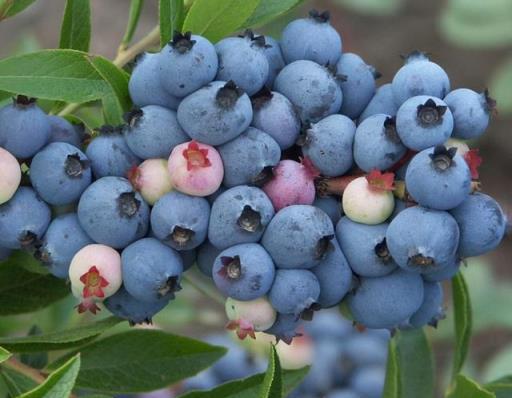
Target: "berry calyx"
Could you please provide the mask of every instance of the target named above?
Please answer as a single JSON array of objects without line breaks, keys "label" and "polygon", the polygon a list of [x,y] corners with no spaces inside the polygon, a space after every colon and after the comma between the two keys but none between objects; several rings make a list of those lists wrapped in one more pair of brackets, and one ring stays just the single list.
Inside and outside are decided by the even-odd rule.
[{"label": "berry calyx", "polygon": [[447,106],[443,105],[437,105],[434,100],[430,98],[423,104],[418,105],[417,110],[417,118],[419,122],[422,126],[427,127],[434,126],[442,123],[443,117],[447,110]]},{"label": "berry calyx", "polygon": [[237,254],[235,257],[223,256],[221,258],[222,268],[217,272],[220,276],[234,280],[238,279],[242,276],[242,272],[240,258]]},{"label": "berry calyx", "polygon": [[216,98],[216,102],[218,106],[224,109],[229,109],[233,107],[241,96],[244,94],[244,91],[235,84],[234,81],[230,80],[222,87],[217,91]]},{"label": "berry calyx", "polygon": [[252,338],[252,339],[256,339],[254,327],[250,322],[243,320],[245,319],[236,320],[230,321],[226,324],[226,329],[230,330],[235,331],[239,339],[244,340],[248,336]]},{"label": "berry calyx", "polygon": [[383,173],[380,170],[374,169],[366,176],[367,181],[369,185],[370,189],[377,191],[393,191],[395,187],[394,186],[394,173],[389,172]]},{"label": "berry calyx", "polygon": [[260,212],[256,211],[249,205],[245,205],[240,216],[237,221],[238,226],[244,230],[248,232],[254,232],[258,230],[261,226],[261,216]]},{"label": "berry calyx", "polygon": [[95,315],[96,315],[97,312],[101,311],[101,309],[96,303],[93,299],[84,299],[81,303],[76,306],[78,313],[80,314],[84,313],[88,311]]},{"label": "berry calyx", "polygon": [[197,41],[191,39],[192,34],[190,31],[183,33],[175,31],[172,40],[168,44],[180,54],[184,54],[192,49],[196,42]]},{"label": "berry calyx", "polygon": [[439,171],[443,171],[448,169],[452,166],[454,157],[458,149],[454,147],[448,149],[443,145],[439,145],[434,148],[434,152],[429,155],[435,168]]},{"label": "berry calyx", "polygon": [[64,166],[65,173],[72,178],[80,178],[83,174],[84,171],[90,167],[90,161],[81,159],[78,153],[67,156]]},{"label": "berry calyx", "polygon": [[201,168],[210,167],[211,163],[208,157],[208,148],[199,148],[198,142],[194,140],[189,143],[187,148],[182,152],[183,156],[187,161],[187,170],[189,171],[197,168]]},{"label": "berry calyx", "polygon": [[317,9],[313,9],[309,11],[309,17],[317,22],[321,23],[325,23],[329,21],[330,17],[330,12],[328,11],[324,11],[320,13]]},{"label": "berry calyx", "polygon": [[109,285],[109,283],[100,273],[96,266],[92,266],[89,270],[80,277],[80,281],[84,284],[83,291],[83,297],[86,298],[96,297],[100,298],[104,298],[105,296],[103,289]]},{"label": "berry calyx", "polygon": [[121,217],[125,217],[130,218],[134,216],[140,208],[141,202],[136,197],[135,192],[125,192],[121,193],[117,199],[118,210]]}]

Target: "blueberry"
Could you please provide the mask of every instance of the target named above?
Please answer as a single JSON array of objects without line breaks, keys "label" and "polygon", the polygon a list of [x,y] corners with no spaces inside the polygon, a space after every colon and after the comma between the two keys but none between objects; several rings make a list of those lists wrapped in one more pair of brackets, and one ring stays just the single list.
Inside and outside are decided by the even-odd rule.
[{"label": "blueberry", "polygon": [[197,257],[197,253],[196,249],[192,249],[190,250],[183,250],[179,251],[179,254],[182,259],[183,265],[183,271],[186,271],[192,267],[196,262]]},{"label": "blueberry", "polygon": [[11,254],[11,250],[6,248],[0,247],[0,262],[6,260]]},{"label": "blueberry", "polygon": [[310,268],[320,263],[325,257],[330,247],[330,241],[334,236],[334,228],[328,216],[320,209],[307,205],[293,205],[280,210],[269,223],[262,239],[262,244],[272,257],[277,267],[288,268]]},{"label": "blueberry", "polygon": [[212,273],[215,284],[222,294],[240,301],[248,301],[256,299],[265,295],[270,289],[274,280],[275,272],[275,267],[270,256],[261,245],[254,243],[245,243],[232,246],[222,251],[216,258],[213,266]]},{"label": "blueberry", "polygon": [[414,200],[423,206],[440,210],[449,210],[454,208],[461,204],[469,195],[471,190],[471,175],[469,167],[463,157],[455,153],[455,148],[446,149],[444,146],[439,146],[424,150],[414,156],[407,168],[405,180],[407,190]]},{"label": "blueberry", "polygon": [[344,389],[337,389],[333,390],[326,395],[325,398],[360,398],[360,396],[355,392],[347,388],[342,388]]},{"label": "blueberry", "polygon": [[393,211],[388,220],[388,222],[389,222],[395,218],[400,212],[413,205],[414,205],[412,202],[412,204],[406,201],[398,199],[395,199],[395,206]]},{"label": "blueberry", "polygon": [[72,145],[79,148],[81,147],[84,137],[84,128],[83,124],[73,124],[64,118],[57,116],[53,115],[49,115],[48,118],[50,125],[50,133],[48,143],[59,142],[64,142]]},{"label": "blueberry", "polygon": [[341,317],[338,311],[330,310],[325,310],[316,313],[312,321],[305,323],[304,327],[307,334],[315,341],[331,340],[340,341],[344,340],[349,337],[352,332],[352,323]]},{"label": "blueberry", "polygon": [[279,145],[271,136],[264,132],[250,126],[246,131],[234,139],[217,148],[224,164],[224,176],[223,183],[227,188],[245,184],[260,184],[266,177],[270,169],[278,164],[281,157],[281,151]]},{"label": "blueberry", "polygon": [[392,85],[388,83],[379,87],[376,92],[359,117],[359,123],[371,116],[377,114],[386,114],[391,116],[395,116],[399,107],[395,103],[393,98]]},{"label": "blueberry", "polygon": [[157,105],[176,110],[180,102],[180,99],[166,92],[163,86],[160,82],[162,59],[162,53],[144,53],[136,59],[136,63],[130,78],[128,88],[133,104],[139,107],[143,107],[149,105]]},{"label": "blueberry", "polygon": [[456,258],[452,263],[443,268],[438,271],[422,275],[424,280],[428,282],[439,282],[451,279],[457,274],[460,268],[461,262],[459,258]]},{"label": "blueberry", "polygon": [[37,243],[39,239],[43,236],[50,222],[51,214],[50,208],[37,194],[33,189],[26,187],[20,187],[8,202],[0,205],[0,247],[8,249],[13,249],[28,248]]},{"label": "blueberry", "polygon": [[339,364],[339,358],[341,354],[340,346],[333,345],[331,341],[321,341],[323,340],[315,342],[313,349],[314,358],[323,358],[320,361],[314,360],[308,373],[304,379],[302,386],[306,391],[317,397],[319,396],[324,397],[326,393],[333,389],[335,381],[335,376],[340,373]]},{"label": "blueberry", "polygon": [[128,125],[124,128],[123,132],[127,145],[136,156],[142,159],[157,158],[168,158],[173,148],[179,144],[189,141],[189,137],[185,133],[178,123],[176,112],[157,105],[149,105],[142,108],[133,110],[126,115]]},{"label": "blueberry", "polygon": [[215,81],[184,98],[178,109],[177,115],[179,123],[190,137],[202,143],[213,145],[220,145],[231,140],[241,134],[251,123],[253,114],[250,100],[248,96],[232,82]]},{"label": "blueberry", "polygon": [[374,225],[369,225],[357,223],[352,221],[347,217],[343,217],[336,226],[336,233],[341,249],[345,255],[353,271],[358,275],[366,277],[377,277],[387,275],[396,269],[397,265],[391,256],[387,247],[386,238],[386,234],[389,224],[385,223]]},{"label": "blueberry", "polygon": [[359,124],[355,133],[354,144],[354,159],[358,167],[364,171],[369,172],[374,169],[382,170],[386,170],[398,162],[405,154],[407,149],[402,143],[396,131],[396,126],[394,118],[384,114],[377,114],[369,117]]},{"label": "blueberry", "polygon": [[279,42],[273,38],[268,35],[264,36],[265,41],[265,45],[263,51],[267,59],[269,66],[269,71],[265,86],[271,88],[273,85],[275,78],[281,69],[285,66],[285,62],[282,53]]},{"label": "blueberry", "polygon": [[157,240],[153,238],[144,238],[133,243],[125,248],[121,254],[121,258],[123,281],[124,286],[128,293],[138,300],[148,303],[152,303],[157,302],[163,298],[174,298],[174,293],[181,289],[179,282],[183,271],[183,265],[182,260],[177,252]]},{"label": "blueberry", "polygon": [[10,200],[17,190],[21,182],[22,174],[19,162],[13,155],[1,147],[0,148],[0,205],[5,203]]},{"label": "blueberry", "polygon": [[218,249],[214,246],[208,241],[206,241],[201,245],[199,246],[198,250],[197,261],[197,265],[200,271],[205,275],[211,278],[212,276],[212,269],[216,258],[222,250]]},{"label": "blueberry", "polygon": [[426,325],[436,327],[439,320],[444,317],[443,304],[443,290],[441,284],[438,282],[430,283],[432,282],[424,282],[424,299],[422,304],[418,310],[413,314],[409,320],[410,325],[415,328],[420,328]]},{"label": "blueberry", "polygon": [[399,269],[390,274],[376,278],[372,278],[362,277],[357,288],[353,294],[349,295],[348,304],[353,317],[356,322],[370,328],[393,328],[397,326],[407,319],[417,311],[423,302],[423,281],[420,275]]},{"label": "blueberry", "polygon": [[156,237],[168,245],[177,250],[189,250],[198,247],[206,239],[210,212],[210,207],[208,201],[203,198],[190,196],[176,191],[171,191],[158,200],[151,211],[151,228]]},{"label": "blueberry", "polygon": [[395,75],[392,82],[392,87],[395,103],[399,106],[408,99],[415,96],[432,96],[442,98],[450,91],[450,82],[447,74],[440,66],[435,63],[431,62],[425,54],[418,51],[414,51],[407,56],[405,60],[405,65],[401,67]]},{"label": "blueberry", "polygon": [[79,149],[69,144],[62,142],[56,142],[48,145],[42,150],[36,154],[32,160],[30,168],[30,179],[33,187],[46,202],[52,205],[63,205],[72,203],[78,200],[85,189],[91,184],[92,178],[90,163],[85,154]]},{"label": "blueberry", "polygon": [[344,340],[344,354],[352,366],[356,368],[374,365],[379,365],[383,366],[386,364],[387,356],[387,346],[386,341],[384,341],[367,332],[362,333],[357,333]]},{"label": "blueberry", "polygon": [[29,158],[36,154],[49,140],[51,129],[50,121],[47,116],[35,103],[35,99],[19,95],[14,99],[12,104],[7,105],[0,109],[0,147],[2,147],[16,157],[22,159]]},{"label": "blueberry", "polygon": [[482,255],[495,249],[504,237],[507,226],[507,220],[505,215],[499,204],[491,197],[482,193],[474,193],[450,212],[457,222],[460,229],[460,238],[458,254],[463,257],[469,257]]},{"label": "blueberry", "polygon": [[399,136],[404,145],[413,150],[420,151],[429,147],[442,144],[451,136],[453,129],[453,117],[451,112],[445,102],[438,98],[426,96],[417,96],[409,99],[401,105],[397,112],[396,119],[396,129]]},{"label": "blueberry", "polygon": [[231,80],[249,95],[252,95],[259,91],[267,81],[269,74],[269,63],[264,49],[266,45],[264,36],[256,36],[250,31],[246,31],[243,37],[232,37],[226,38],[218,42],[215,46],[219,60],[219,66],[216,80],[229,81]]},{"label": "blueberry", "polygon": [[490,115],[496,106],[496,102],[490,97],[487,91],[479,94],[472,90],[464,88],[451,91],[444,97],[444,101],[450,109],[453,115],[454,122],[453,137],[464,139],[472,139],[480,137],[488,127],[490,119]]},{"label": "blueberry", "polygon": [[301,138],[302,150],[304,156],[308,157],[319,172],[325,176],[339,176],[345,174],[353,165],[352,149],[356,127],[353,121],[344,115],[330,115],[311,126]]},{"label": "blueberry", "polygon": [[97,180],[86,189],[79,201],[77,213],[81,226],[94,241],[116,248],[123,248],[146,235],[149,222],[149,207],[139,194],[134,191],[128,180],[118,177],[104,177]]},{"label": "blueberry", "polygon": [[162,49],[158,60],[160,81],[164,89],[173,96],[178,97],[183,97],[193,92],[211,82],[215,77],[218,67],[218,60],[214,45],[210,41],[203,37],[198,35],[193,35],[189,32],[183,34],[176,32],[172,40]]},{"label": "blueberry", "polygon": [[397,215],[390,224],[386,233],[386,242],[391,255],[398,265],[406,270],[418,273],[428,273],[437,271],[452,264],[455,258],[459,240],[459,229],[454,218],[448,212],[427,209],[420,206],[414,206],[406,209]]},{"label": "blueberry", "polygon": [[274,85],[274,90],[286,96],[295,107],[302,121],[316,122],[329,115],[337,113],[342,105],[343,95],[335,75],[326,68],[314,62],[305,60],[300,60],[289,64],[283,68],[276,78]]},{"label": "blueberry", "polygon": [[329,196],[325,197],[316,197],[314,203],[313,201],[313,206],[319,208],[325,212],[329,216],[334,226],[338,222],[343,215],[343,209],[342,211],[341,201],[337,198],[333,196]]},{"label": "blueberry", "polygon": [[308,270],[298,269],[280,269],[276,272],[274,282],[268,295],[272,305],[277,312],[285,314],[293,314],[297,316],[301,315],[304,311],[309,310],[318,300],[320,293],[320,285],[318,280],[314,274]]},{"label": "blueberry", "polygon": [[267,133],[278,143],[282,150],[288,149],[294,145],[299,135],[301,127],[301,123],[298,115],[292,103],[283,95],[274,91],[262,90],[252,97],[253,108],[254,114],[252,122],[253,126]]},{"label": "blueberry", "polygon": [[373,366],[371,367],[357,369],[351,378],[350,383],[352,390],[366,398],[381,398],[383,393],[386,374],[386,370],[384,366]]},{"label": "blueberry", "polygon": [[242,185],[229,189],[220,195],[213,203],[210,215],[210,219],[208,229],[208,239],[214,246],[220,249],[224,249],[239,243],[250,243],[259,241],[265,229],[274,215],[274,209],[270,200],[263,191],[258,188],[246,186]]},{"label": "blueberry", "polygon": [[90,160],[93,173],[96,178],[110,176],[125,177],[131,168],[140,164],[141,160],[131,151],[121,133],[121,129],[110,126],[104,126],[99,130],[100,135],[93,139],[86,149],[86,157]]},{"label": "blueberry", "polygon": [[329,20],[330,16],[328,11],[319,14],[316,10],[312,10],[309,14],[309,18],[298,19],[291,22],[285,27],[282,33],[281,46],[283,55],[287,63],[289,63],[299,60],[310,60],[322,65],[327,64],[334,65],[340,57],[342,50],[342,43],[341,38],[337,31],[330,25]]},{"label": "blueberry", "polygon": [[340,113],[347,116],[352,119],[357,119],[361,114],[374,95],[376,90],[376,86],[375,79],[380,76],[372,66],[366,64],[362,58],[353,53],[343,53],[336,65],[338,73],[346,77],[340,80],[341,89],[344,95]]},{"label": "blueberry", "polygon": [[291,343],[294,337],[300,336],[298,329],[301,324],[300,318],[293,314],[278,314],[276,320],[272,326],[268,329],[263,332],[275,336],[278,342],[281,340],[287,344]]},{"label": "blueberry", "polygon": [[78,218],[74,212],[56,217],[51,222],[43,238],[34,255],[40,261],[47,266],[49,270],[54,276],[64,279],[68,278],[69,267],[72,259],[77,252],[85,246],[94,243],[91,239],[80,226]]},{"label": "blueberry", "polygon": [[114,315],[122,319],[128,320],[132,324],[141,324],[145,323],[150,324],[152,323],[152,317],[162,310],[170,301],[170,297],[165,296],[153,302],[144,302],[135,298],[129,294],[125,288],[121,287],[114,295],[106,299],[104,302],[105,307]]}]

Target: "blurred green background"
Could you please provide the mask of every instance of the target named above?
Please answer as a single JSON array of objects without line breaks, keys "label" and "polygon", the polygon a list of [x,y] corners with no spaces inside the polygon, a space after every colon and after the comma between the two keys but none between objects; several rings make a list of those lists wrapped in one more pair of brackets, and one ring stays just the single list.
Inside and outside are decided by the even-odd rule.
[{"label": "blurred green background", "polygon": [[[324,0],[305,2],[303,7],[296,10],[271,26],[262,28],[262,32],[278,32],[288,20],[313,8],[330,10],[332,23],[341,33],[345,52],[356,52],[383,74],[380,84],[389,82],[402,63],[400,56],[416,49],[426,52],[447,71],[451,78],[452,88],[467,87],[480,91],[488,86],[498,103],[498,111],[487,134],[472,146],[478,146],[484,161],[480,172],[484,191],[497,199],[507,214],[512,215],[512,79],[512,0]],[[512,373],[512,279],[512,240],[509,236],[493,254],[485,258],[471,260],[463,271],[469,286],[474,309],[474,329],[469,363],[465,372],[483,382]],[[19,53],[57,46],[61,21],[65,0],[38,0],[23,13],[0,23],[0,58]],[[174,332],[198,335],[208,330],[220,329],[225,324],[222,308],[204,299],[194,290],[185,288],[177,301],[154,321]],[[91,0],[93,20],[92,52],[112,58],[123,35],[128,13],[129,0]],[[0,333],[24,333],[35,323],[46,331],[85,321],[72,313],[73,301],[67,300],[34,316],[5,318],[0,325]],[[450,363],[451,354],[452,318],[449,310],[447,320],[441,322],[439,329],[430,333],[434,341],[440,385]],[[157,20],[157,1],[148,0],[144,7],[135,39],[140,38],[152,28]]]}]

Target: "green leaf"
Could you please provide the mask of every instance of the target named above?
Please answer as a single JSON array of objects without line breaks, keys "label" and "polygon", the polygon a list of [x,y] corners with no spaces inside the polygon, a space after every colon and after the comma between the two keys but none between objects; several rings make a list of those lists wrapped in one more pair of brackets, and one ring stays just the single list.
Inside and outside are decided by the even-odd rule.
[{"label": "green leaf", "polygon": [[[132,330],[104,338],[83,347],[80,352],[82,364],[75,386],[88,390],[111,393],[124,393],[149,391],[161,388],[191,376],[208,367],[222,356],[226,352],[225,348],[213,346],[199,341],[154,330]],[[53,369],[70,356],[69,355],[49,366]]]},{"label": "green leaf", "polygon": [[[209,391],[194,391],[187,393],[179,398],[260,398],[261,384],[264,382],[265,374],[261,373],[242,380],[237,380],[223,384]],[[296,388],[309,371],[308,367],[296,370],[285,370],[282,372],[283,396],[287,396],[291,391]]]},{"label": "green leaf", "polygon": [[241,27],[249,18],[253,14],[261,0],[195,0],[192,5],[185,19],[183,29],[185,31],[191,31],[196,34],[202,35],[215,42],[232,33]]},{"label": "green leaf", "polygon": [[91,26],[90,5],[89,0],[67,0],[60,33],[60,42],[59,47],[62,49],[73,49],[81,51],[88,52],[89,48],[91,32]]},{"label": "green leaf", "polygon": [[48,275],[49,273],[47,268],[43,266],[40,262],[35,259],[33,255],[32,255],[26,251],[21,250],[13,251],[9,258],[0,263],[0,270],[3,265],[10,264],[24,269],[30,272],[44,275]]},{"label": "green leaf", "polygon": [[336,0],[337,3],[342,5],[354,11],[365,15],[386,16],[392,15],[399,11],[399,10],[404,3],[404,0]]},{"label": "green leaf", "polygon": [[455,386],[452,390],[447,393],[447,398],[496,398],[495,394],[487,390],[483,387],[478,385],[476,382],[461,374],[458,374],[455,380]]},{"label": "green leaf", "polygon": [[5,361],[11,357],[13,355],[10,352],[5,349],[1,347],[0,348],[0,363],[4,362]]},{"label": "green leaf", "polygon": [[8,261],[0,264],[0,316],[18,314],[36,311],[49,305],[69,295],[70,290],[65,281],[56,278],[50,275],[44,275],[29,272]]},{"label": "green leaf", "polygon": [[125,48],[125,47],[129,45],[132,39],[137,27],[139,20],[142,8],[144,4],[144,0],[131,0],[128,21],[125,33],[121,42],[121,47]]},{"label": "green leaf", "polygon": [[47,379],[41,384],[32,390],[21,395],[19,398],[60,398],[69,397],[74,386],[80,367],[80,355],[78,354],[71,358],[66,363],[49,375]]},{"label": "green leaf", "polygon": [[274,19],[290,11],[297,6],[305,0],[282,0],[278,1],[272,0],[261,0],[259,4],[253,13],[249,18],[243,25],[246,28],[262,26],[270,22]]},{"label": "green leaf", "polygon": [[90,342],[106,331],[110,329],[122,321],[122,319],[114,317],[110,317],[94,323],[89,323],[82,326],[66,330],[37,335],[22,337],[6,337],[0,338],[0,345],[14,352],[20,353],[25,352],[35,352],[59,350],[76,347]]},{"label": "green leaf", "polygon": [[183,23],[184,8],[184,4],[183,0],[159,0],[159,12],[160,34],[160,43],[161,47],[165,46],[171,39],[174,31],[180,31]]},{"label": "green leaf", "polygon": [[493,97],[497,100],[498,111],[501,113],[508,114],[512,113],[512,59],[508,59],[495,73],[490,84],[490,89]]},{"label": "green leaf", "polygon": [[260,398],[283,398],[282,372],[280,363],[279,358],[274,345],[271,345],[271,349],[269,362],[266,374],[262,385],[260,394]]},{"label": "green leaf", "polygon": [[21,12],[28,7],[33,4],[36,0],[0,0],[0,21],[6,18],[11,17]]},{"label": "green leaf", "polygon": [[12,369],[5,367],[0,367],[0,375],[6,385],[10,395],[13,397],[17,397],[22,394],[35,388],[38,384],[33,380],[27,376]]},{"label": "green leaf", "polygon": [[509,375],[496,380],[486,384],[483,387],[487,390],[494,393],[497,398],[510,398],[512,395],[512,375]]},{"label": "green leaf", "polygon": [[423,329],[412,330],[397,332],[389,345],[387,372],[385,386],[385,391],[384,398],[407,398],[411,397],[420,398],[430,398],[434,396],[434,375],[433,362],[431,348]]},{"label": "green leaf", "polygon": [[[48,352],[44,351],[45,352],[29,353],[24,353],[20,355],[20,361],[25,364],[33,368],[40,369],[44,368],[48,363]],[[33,325],[29,331],[28,336],[35,336],[43,334],[42,330],[36,325]]]},{"label": "green leaf", "polygon": [[457,275],[452,278],[452,291],[454,312],[455,332],[455,344],[452,374],[452,380],[460,371],[466,358],[469,348],[471,334],[472,322],[471,306],[469,294],[467,286],[461,271]]}]

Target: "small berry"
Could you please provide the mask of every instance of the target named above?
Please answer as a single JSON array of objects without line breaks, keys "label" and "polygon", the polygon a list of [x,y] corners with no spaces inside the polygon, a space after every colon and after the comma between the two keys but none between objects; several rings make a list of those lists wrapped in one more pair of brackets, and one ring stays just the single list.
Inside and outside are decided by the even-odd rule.
[{"label": "small berry", "polygon": [[172,190],[172,185],[168,168],[168,161],[164,159],[147,159],[138,166],[134,166],[128,173],[128,178],[133,186],[141,195],[149,205],[153,205],[164,195]]},{"label": "small berry", "polygon": [[359,117],[359,123],[360,123],[369,117],[373,115],[380,114],[385,114],[391,116],[395,116],[399,107],[394,101],[392,87],[390,83],[382,85],[378,88],[375,94],[370,101]]},{"label": "small berry", "polygon": [[19,187],[21,180],[21,168],[16,158],[6,150],[0,147],[0,205],[5,203],[11,199]]},{"label": "small berry", "polygon": [[420,328],[426,325],[437,327],[438,321],[444,318],[443,301],[443,290],[440,283],[424,282],[424,299],[422,304],[418,310],[411,316],[408,323],[414,328]]},{"label": "small berry", "polygon": [[227,329],[236,331],[238,338],[243,339],[248,336],[255,338],[255,331],[263,331],[271,327],[274,323],[276,319],[276,312],[272,307],[268,299],[263,296],[257,299],[249,301],[239,301],[232,298],[227,298],[225,305],[226,314],[229,321],[227,325]]},{"label": "small berry", "polygon": [[270,36],[264,35],[265,45],[263,49],[263,52],[267,59],[269,66],[269,71],[267,79],[265,83],[265,87],[272,87],[274,82],[275,78],[280,71],[286,64],[283,57],[279,42]]},{"label": "small berry", "polygon": [[64,142],[74,146],[80,148],[85,137],[84,130],[84,124],[79,124],[71,123],[67,120],[59,116],[53,115],[49,115],[48,117],[51,129],[49,138],[48,143],[59,142]]},{"label": "small berry", "polygon": [[199,246],[196,264],[200,271],[206,276],[212,278],[212,269],[216,258],[222,250],[218,249],[214,246],[208,241],[206,241],[201,245]]}]

